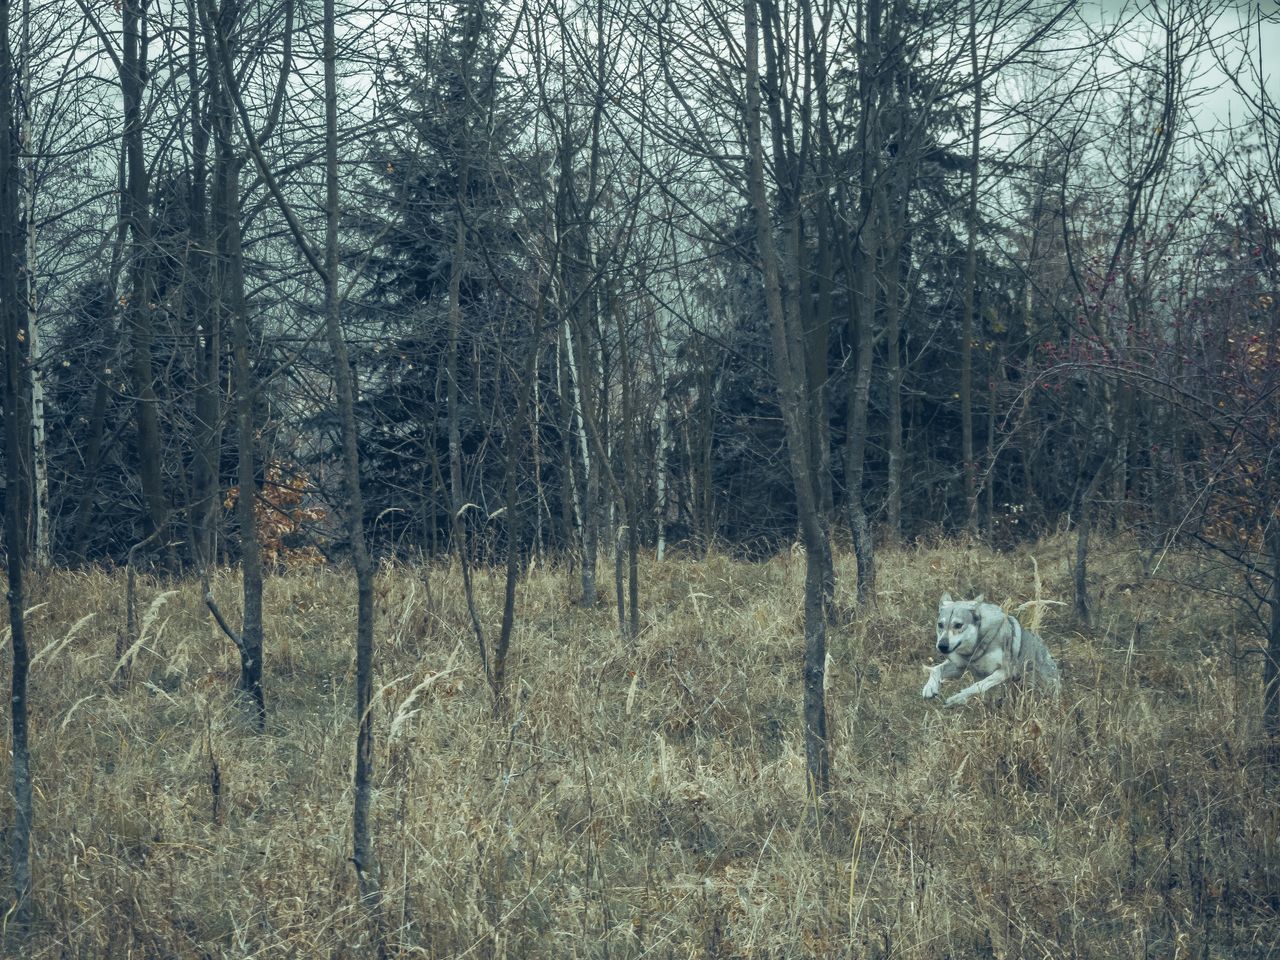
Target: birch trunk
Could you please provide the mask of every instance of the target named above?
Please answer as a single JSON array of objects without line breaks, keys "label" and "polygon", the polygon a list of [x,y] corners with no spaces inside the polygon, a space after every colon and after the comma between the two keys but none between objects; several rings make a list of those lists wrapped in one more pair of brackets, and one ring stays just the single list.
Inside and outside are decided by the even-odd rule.
[{"label": "birch trunk", "polygon": [[593,470],[584,406],[584,387],[575,353],[574,337],[566,319],[564,338],[564,346],[572,395],[573,422],[581,464],[582,476],[580,486],[576,487],[578,506],[578,522],[582,554],[581,584],[582,588],[582,606],[595,607],[597,600],[596,567],[597,553],[594,492],[598,485]]},{"label": "birch trunk", "polygon": [[658,393],[654,416],[658,439],[655,454],[655,501],[656,559],[660,564],[665,559],[666,547],[666,519],[668,508],[667,449],[670,442],[669,419],[669,405],[667,394],[666,326],[663,316],[664,307],[656,307],[652,322],[651,339],[654,370]]},{"label": "birch trunk", "polygon": [[32,58],[30,30],[31,17],[29,0],[24,0],[22,15],[22,60],[18,142],[21,148],[22,190],[21,216],[24,227],[25,254],[23,260],[24,301],[26,306],[25,330],[27,339],[30,400],[33,548],[32,562],[37,571],[47,568],[51,561],[49,518],[49,493],[43,377],[44,373],[37,299],[37,238],[35,166],[33,144],[33,95],[30,66]]}]

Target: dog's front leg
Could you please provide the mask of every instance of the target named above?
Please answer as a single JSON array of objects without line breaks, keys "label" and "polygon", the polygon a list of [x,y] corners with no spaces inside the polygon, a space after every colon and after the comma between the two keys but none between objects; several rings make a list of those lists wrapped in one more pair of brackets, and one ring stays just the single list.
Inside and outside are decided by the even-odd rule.
[{"label": "dog's front leg", "polygon": [[950,707],[960,706],[972,697],[986,692],[1009,679],[1009,673],[1003,667],[998,669],[983,679],[950,697],[945,702],[945,706]]},{"label": "dog's front leg", "polygon": [[957,678],[962,672],[962,668],[948,659],[929,669],[929,678],[922,691],[922,695],[926,700],[939,696],[942,681]]}]

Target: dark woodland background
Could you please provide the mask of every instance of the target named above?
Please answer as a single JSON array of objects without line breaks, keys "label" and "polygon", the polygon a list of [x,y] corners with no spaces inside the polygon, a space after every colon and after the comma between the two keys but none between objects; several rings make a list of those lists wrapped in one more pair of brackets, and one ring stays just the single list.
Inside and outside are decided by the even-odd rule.
[{"label": "dark woodland background", "polygon": [[[868,4],[763,7],[770,188],[787,296],[802,324],[821,503],[838,530],[859,509],[888,542],[969,528],[1004,544],[1076,522],[1093,507],[1157,545],[1173,534],[1247,551],[1274,504],[1277,249],[1274,103],[1248,74],[1247,49],[1218,5],[1129,9],[1104,23],[1055,5]],[[741,86],[730,83],[732,26],[714,5],[665,12],[605,4],[538,8],[469,5],[380,10],[382,35],[343,51],[340,244],[349,287],[342,320],[360,390],[356,403],[366,530],[380,556],[435,556],[451,549],[451,503],[465,504],[466,549],[489,561],[505,557],[513,530],[503,508],[508,455],[513,449],[520,551],[581,552],[582,526],[635,525],[641,539],[766,555],[798,536],[752,207],[740,191]],[[27,540],[57,563],[124,562],[130,549],[159,530],[172,567],[199,567],[210,527],[217,561],[236,561],[237,385],[251,383],[253,475],[279,560],[307,548],[342,556],[337,429],[324,344],[313,334],[322,308],[199,44],[158,39],[189,27],[183,7],[140,7],[137,158],[121,166],[120,122],[106,114],[123,86],[94,45],[121,37],[62,25],[51,5],[36,5],[22,27],[30,61],[10,64],[30,92],[15,105],[20,147],[18,252],[39,330],[38,356],[24,355],[25,396],[40,379],[47,500],[34,498],[32,457],[24,457]],[[250,120],[303,217],[315,215],[307,164],[318,131],[295,87],[309,66],[282,30],[306,19],[291,3],[221,9]],[[1261,112],[1233,128],[1201,105],[1207,74]],[[247,369],[235,374],[230,311],[244,311]],[[233,282],[225,263],[232,214],[243,258]],[[451,490],[450,430],[456,430],[461,490]],[[827,51],[798,27],[818,22]],[[972,16],[979,86],[970,69]]]}]

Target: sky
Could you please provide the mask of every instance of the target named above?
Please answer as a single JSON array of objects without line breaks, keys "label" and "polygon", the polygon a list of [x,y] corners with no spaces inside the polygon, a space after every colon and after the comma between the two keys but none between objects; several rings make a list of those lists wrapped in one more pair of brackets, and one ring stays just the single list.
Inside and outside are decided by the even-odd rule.
[{"label": "sky", "polygon": [[[1253,27],[1247,36],[1254,64],[1259,62],[1259,43],[1262,51],[1261,64],[1264,85],[1273,102],[1280,104],[1280,0],[1183,0],[1177,5],[1186,8],[1200,7],[1214,15],[1212,35],[1220,41],[1239,31],[1242,23],[1252,21]],[[1212,54],[1206,51],[1200,55],[1196,68],[1193,88],[1198,93],[1192,114],[1201,127],[1225,126],[1229,123],[1239,123],[1250,115],[1244,100]],[[1149,15],[1139,14],[1134,0],[1086,0],[1081,5],[1081,18],[1092,24],[1114,24],[1122,20],[1128,22],[1132,37],[1127,45],[1136,53],[1139,48],[1141,32],[1151,29]],[[1230,60],[1238,61],[1242,51],[1239,44],[1221,43]],[[1170,1],[1165,0],[1159,5],[1167,9]]]}]

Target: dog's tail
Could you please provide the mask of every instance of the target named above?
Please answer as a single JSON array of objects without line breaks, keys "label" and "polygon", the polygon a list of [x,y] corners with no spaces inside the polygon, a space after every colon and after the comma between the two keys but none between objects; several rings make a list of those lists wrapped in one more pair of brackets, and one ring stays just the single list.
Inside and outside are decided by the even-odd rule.
[{"label": "dog's tail", "polygon": [[[1026,671],[1032,674],[1031,683],[1044,687],[1056,697],[1061,691],[1061,675],[1057,665],[1045,644],[1041,642],[1034,644]],[[1012,647],[1015,663],[1022,663],[1022,650],[1024,629],[1016,617],[1009,616],[1013,632]],[[1039,636],[1031,631],[1032,638]]]}]

